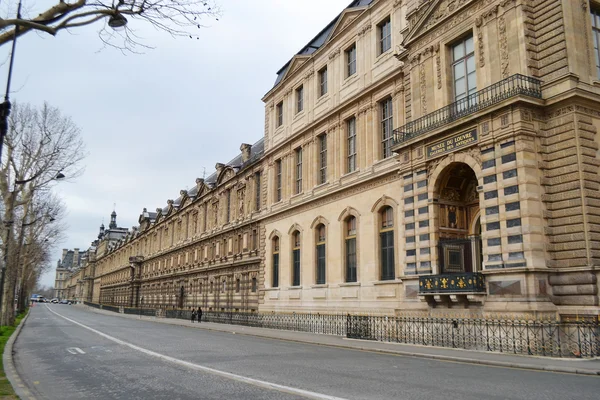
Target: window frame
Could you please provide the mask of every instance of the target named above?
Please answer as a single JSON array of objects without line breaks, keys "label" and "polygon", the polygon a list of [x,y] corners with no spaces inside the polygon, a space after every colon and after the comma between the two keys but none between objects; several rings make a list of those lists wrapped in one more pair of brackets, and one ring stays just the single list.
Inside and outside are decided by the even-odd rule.
[{"label": "window frame", "polygon": [[300,147],[295,150],[295,194],[301,194],[303,189],[302,185],[303,175],[302,177],[303,154],[302,147]]},{"label": "window frame", "polygon": [[318,72],[319,78],[319,97],[321,97],[327,94],[328,92],[328,70],[327,66],[325,66]]},{"label": "window frame", "polygon": [[325,225],[322,223],[317,226],[315,230],[316,242],[315,251],[316,249],[316,271],[315,280],[316,284],[326,284],[326,241],[327,237]]},{"label": "window frame", "polygon": [[296,114],[301,113],[304,109],[304,101],[303,103],[304,97],[304,90],[303,85],[300,85],[299,87],[295,89],[296,99]]},{"label": "window frame", "polygon": [[279,287],[279,272],[280,267],[279,263],[280,259],[280,237],[276,236],[272,238],[271,242],[272,250],[271,248],[272,258],[272,279],[271,283],[272,283],[271,287],[275,288]]},{"label": "window frame", "polygon": [[300,286],[301,279],[300,275],[301,269],[301,241],[300,232],[297,230],[292,233],[292,274],[291,278],[292,280],[291,284],[294,288]]},{"label": "window frame", "polygon": [[276,203],[281,201],[282,199],[282,160],[280,159],[275,161],[276,168],[275,181],[276,179],[275,186],[275,201]]},{"label": "window frame", "polygon": [[391,48],[392,35],[391,34],[392,30],[391,25],[391,18],[392,17],[388,16],[382,20],[377,26],[378,34],[378,56],[388,52]]},{"label": "window frame", "polygon": [[261,171],[257,171],[254,175],[255,179],[255,211],[260,211],[261,207]]},{"label": "window frame", "polygon": [[[358,268],[358,258],[357,254],[358,250],[357,241],[357,218],[353,215],[349,215],[344,221],[344,243],[345,247],[344,252],[345,257],[344,264],[344,278],[346,283],[353,283],[358,282],[358,278],[357,274]],[[350,225],[351,221],[353,222],[353,226]],[[350,252],[352,247],[353,253]]]},{"label": "window frame", "polygon": [[[394,210],[391,206],[387,205],[379,209],[379,230],[380,278],[381,281],[391,280],[395,280],[395,260],[394,223]],[[389,263],[391,260],[391,266]]]},{"label": "window frame", "polygon": [[328,148],[327,147],[327,135],[328,134],[324,133],[318,136],[319,150],[319,157],[318,161],[319,163],[318,167],[319,169],[318,180],[318,184],[323,184],[327,182],[327,166],[328,162],[327,155]]},{"label": "window frame", "polygon": [[388,158],[392,156],[392,151],[391,151],[393,136],[393,101],[391,97],[387,97],[379,102],[380,110],[380,115],[381,143],[382,159]]},{"label": "window frame", "polygon": [[596,78],[600,80],[600,7],[591,4],[590,7],[591,27],[592,31],[592,39],[594,48],[596,71]]},{"label": "window frame", "polygon": [[347,129],[346,142],[347,149],[346,154],[347,159],[346,172],[349,173],[354,172],[357,168],[356,160],[357,158],[357,152],[356,141],[357,137],[356,128],[356,117],[354,116],[347,120],[346,125]]},{"label": "window frame", "polygon": [[283,126],[284,113],[283,108],[283,101],[280,101],[276,106],[276,128]]},{"label": "window frame", "polygon": [[[470,32],[450,44],[452,83],[453,102],[458,102],[464,99],[468,99],[469,97],[477,92],[477,65],[475,61],[475,46],[473,33]],[[464,95],[458,95],[457,90],[456,66],[464,62],[464,74],[463,78],[465,81],[465,90]],[[473,70],[472,72],[475,76],[475,85],[472,89],[469,86],[468,78],[470,74],[468,67],[468,61],[472,59],[473,65]],[[463,56],[455,60],[455,49],[460,46],[462,46]],[[467,53],[466,43],[470,38],[472,42],[472,52]],[[458,98],[459,96],[464,96],[460,98]]]},{"label": "window frame", "polygon": [[349,78],[357,73],[357,47],[356,43],[351,44],[345,51],[346,65],[346,78]]}]

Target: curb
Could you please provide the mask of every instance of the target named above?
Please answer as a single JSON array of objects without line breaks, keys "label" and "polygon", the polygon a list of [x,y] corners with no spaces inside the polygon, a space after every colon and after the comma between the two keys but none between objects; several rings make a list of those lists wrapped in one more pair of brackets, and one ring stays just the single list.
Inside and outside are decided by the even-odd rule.
[{"label": "curb", "polygon": [[[485,360],[473,358],[430,354],[388,349],[380,349],[358,346],[324,343],[316,341],[297,339],[276,337],[269,335],[263,335],[256,333],[252,333],[218,329],[198,324],[198,328],[215,332],[219,332],[243,335],[262,338],[266,338],[290,342],[324,346],[345,349],[356,350],[416,358],[422,358],[442,361],[481,365],[497,367],[521,369],[546,372],[563,373],[591,376],[600,376],[600,370],[553,366],[542,366],[533,364],[509,362],[492,360]],[[193,327],[190,325],[183,325],[156,318],[151,321],[166,324],[188,327]],[[119,313],[113,313],[116,315],[127,318],[128,317]],[[88,309],[94,309],[88,306]]]},{"label": "curb", "polygon": [[26,315],[22,320],[7,342],[2,356],[5,373],[15,392],[20,399],[36,400],[32,393],[28,390],[26,386],[19,376],[14,363],[13,356],[14,353],[13,346],[23,327],[30,314],[29,310]]}]

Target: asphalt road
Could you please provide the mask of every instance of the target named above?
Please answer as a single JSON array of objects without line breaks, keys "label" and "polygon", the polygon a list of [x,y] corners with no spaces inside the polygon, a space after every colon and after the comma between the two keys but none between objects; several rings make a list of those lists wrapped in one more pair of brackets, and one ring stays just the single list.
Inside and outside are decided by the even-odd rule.
[{"label": "asphalt road", "polygon": [[594,377],[472,365],[333,348],[176,326],[95,313],[85,308],[63,305],[39,305],[33,308],[14,346],[17,372],[37,399],[298,399],[303,398],[326,399],[527,399],[599,399],[600,378]]}]

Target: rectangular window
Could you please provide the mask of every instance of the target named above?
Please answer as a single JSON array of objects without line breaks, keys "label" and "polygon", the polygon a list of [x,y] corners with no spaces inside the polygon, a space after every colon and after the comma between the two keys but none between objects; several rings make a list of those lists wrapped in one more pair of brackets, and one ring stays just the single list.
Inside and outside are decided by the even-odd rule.
[{"label": "rectangular window", "polygon": [[600,10],[591,8],[592,33],[594,45],[594,52],[596,64],[597,72],[597,76],[600,77]]},{"label": "rectangular window", "polygon": [[252,278],[251,286],[251,290],[252,292],[256,292],[257,290],[257,278],[255,277]]},{"label": "rectangular window", "polygon": [[345,52],[347,68],[346,74],[348,78],[356,73],[356,59],[357,53],[356,44],[353,44],[352,46],[348,48]]},{"label": "rectangular window", "polygon": [[395,279],[394,264],[394,239],[393,230],[388,230],[380,233],[381,249],[381,280],[391,280]]},{"label": "rectangular window", "polygon": [[231,214],[231,190],[227,190],[226,195],[226,199],[227,203],[226,208],[226,222],[230,222]]},{"label": "rectangular window", "polygon": [[356,245],[356,236],[352,237],[348,237],[346,240],[346,282],[357,282],[357,268]]},{"label": "rectangular window", "polygon": [[255,228],[252,232],[252,248],[253,250],[257,250],[258,248],[258,232]]},{"label": "rectangular window", "polygon": [[325,67],[319,71],[319,94],[320,96],[324,96],[328,91],[328,72],[327,67]]},{"label": "rectangular window", "polygon": [[255,211],[259,211],[261,207],[261,172],[256,172],[255,175]]},{"label": "rectangular window", "polygon": [[236,290],[235,288],[236,293],[239,293],[240,292],[241,284],[239,277],[236,281]]},{"label": "rectangular window", "polygon": [[276,171],[275,186],[276,190],[274,191],[276,192],[275,197],[275,201],[278,202],[282,200],[282,160],[277,160],[275,164]]},{"label": "rectangular window", "polygon": [[303,86],[300,86],[300,87],[296,89],[296,113],[303,111]]},{"label": "rectangular window", "polygon": [[293,250],[293,267],[292,286],[300,286],[300,250],[301,249],[297,248]]},{"label": "rectangular window", "polygon": [[324,134],[319,137],[319,179],[318,183],[321,184],[325,183],[327,180],[327,136],[328,135]]},{"label": "rectangular window", "polygon": [[272,283],[272,287],[278,287],[279,285],[279,253],[274,253],[273,256],[273,270]]},{"label": "rectangular window", "polygon": [[277,122],[276,126],[279,127],[283,125],[283,101],[279,103],[278,103],[276,107],[277,115]]},{"label": "rectangular window", "polygon": [[299,148],[295,150],[296,169],[295,180],[295,193],[298,194],[302,192],[302,148]]},{"label": "rectangular window", "polygon": [[392,154],[391,148],[392,144],[393,120],[392,98],[388,98],[380,103],[381,111],[381,123],[382,145],[382,158],[389,158]]},{"label": "rectangular window", "polygon": [[382,54],[388,51],[391,47],[391,22],[390,17],[388,17],[378,25],[379,49],[379,54]]},{"label": "rectangular window", "polygon": [[357,151],[356,144],[356,118],[353,117],[347,121],[347,171],[348,173],[352,172],[356,170],[356,155]]},{"label": "rectangular window", "polygon": [[326,254],[325,243],[318,243],[316,248],[317,262],[317,269],[316,284],[325,284]]},{"label": "rectangular window", "polygon": [[457,111],[461,111],[476,104],[476,99],[472,95],[477,91],[476,80],[476,72],[473,35],[471,35],[452,46],[452,61],[455,101],[460,102],[457,106]]}]

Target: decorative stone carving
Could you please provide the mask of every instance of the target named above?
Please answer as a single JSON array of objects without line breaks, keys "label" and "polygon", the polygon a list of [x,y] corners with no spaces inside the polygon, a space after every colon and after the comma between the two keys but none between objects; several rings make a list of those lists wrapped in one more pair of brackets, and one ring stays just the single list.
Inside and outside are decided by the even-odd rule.
[{"label": "decorative stone carving", "polygon": [[507,78],[509,75],[509,57],[507,41],[506,22],[504,16],[502,16],[498,19],[499,41],[500,52],[501,66],[501,73],[503,78]]},{"label": "decorative stone carving", "polygon": [[452,188],[445,188],[442,192],[440,198],[441,200],[452,201],[459,201],[460,199],[460,193],[456,190]]},{"label": "decorative stone carving", "polygon": [[483,68],[485,65],[484,47],[483,34],[481,24],[476,28],[477,34],[478,47],[479,59],[479,66]]},{"label": "decorative stone carving", "polygon": [[434,50],[436,55],[435,63],[436,61],[436,64],[437,86],[438,89],[442,89],[442,82],[441,65],[440,44],[438,43],[434,46]]},{"label": "decorative stone carving", "polygon": [[427,88],[426,79],[425,67],[423,63],[419,67],[419,80],[420,88],[422,113],[421,114],[423,115],[427,113],[427,103],[426,92]]},{"label": "decorative stone carving", "polygon": [[333,51],[329,55],[329,59],[332,60],[334,59],[340,54],[341,50],[341,49],[337,48],[339,49],[337,49]]},{"label": "decorative stone carving", "polygon": [[361,36],[365,34],[371,30],[371,25],[372,24],[368,23],[366,24],[360,28],[358,32],[358,36]]}]

